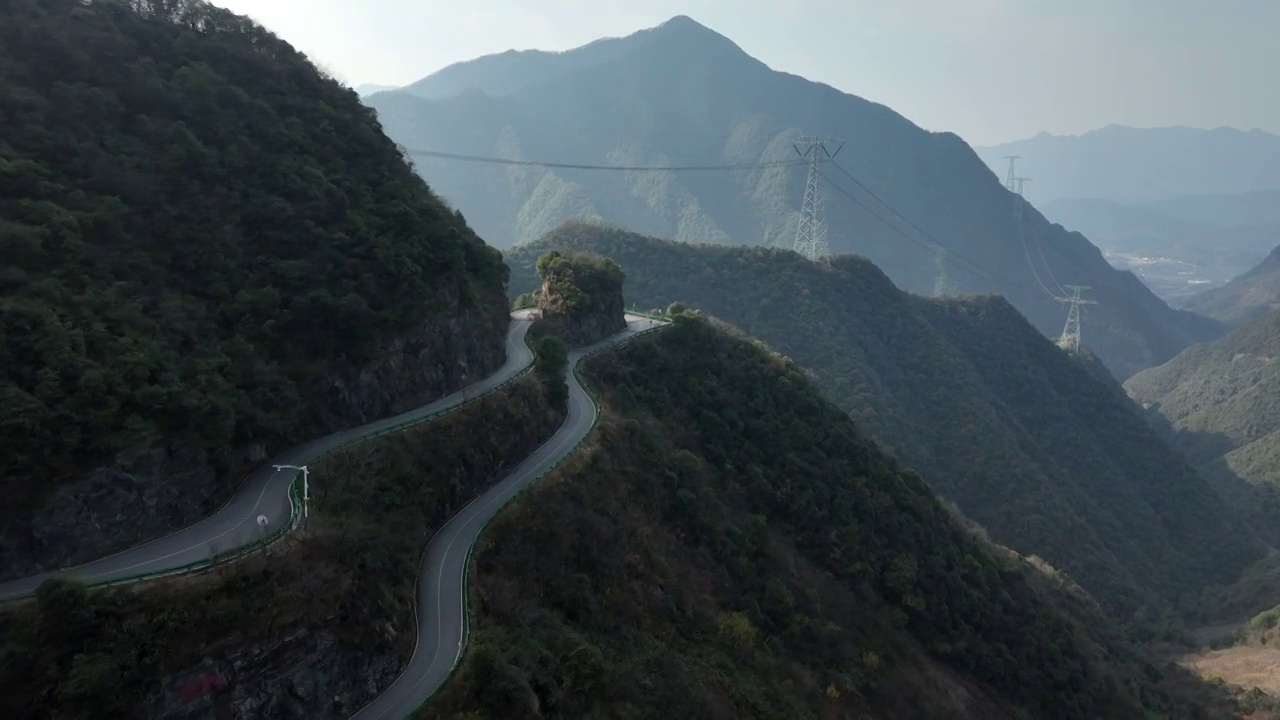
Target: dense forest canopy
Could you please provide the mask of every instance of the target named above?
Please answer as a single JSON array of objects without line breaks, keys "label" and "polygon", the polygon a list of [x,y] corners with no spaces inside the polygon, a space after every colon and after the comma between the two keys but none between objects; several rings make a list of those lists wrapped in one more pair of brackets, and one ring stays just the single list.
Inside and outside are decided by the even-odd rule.
[{"label": "dense forest canopy", "polygon": [[385,340],[421,329],[444,311],[469,306],[500,324],[504,319],[499,293],[507,274],[500,258],[424,185],[353,92],[319,73],[303,55],[248,19],[195,0],[7,0],[0,5],[0,401],[0,492],[37,492],[52,480],[170,436],[193,435],[214,454],[224,445],[296,435],[321,397],[308,385],[331,359],[357,367],[378,357]]},{"label": "dense forest canopy", "polygon": [[586,363],[586,376],[600,390],[606,413],[587,450],[497,520],[476,550],[473,647],[456,679],[426,711],[426,717],[829,718],[1067,719],[1204,717],[1204,708],[1180,692],[1177,679],[1186,673],[1146,663],[1093,606],[1011,554],[978,538],[919,479],[865,438],[843,412],[821,398],[796,364],[745,339],[732,338],[698,315],[684,314],[670,328]]},{"label": "dense forest canopy", "polygon": [[537,286],[534,260],[550,250],[595,252],[614,258],[627,274],[627,302],[647,309],[684,301],[763,340],[813,373],[817,387],[933,486],[991,532],[994,539],[1028,555],[1038,555],[1072,576],[1121,617],[1159,623],[1172,605],[1189,605],[1207,585],[1231,582],[1264,548],[1193,469],[1150,429],[1103,368],[1057,349],[1001,298],[925,299],[899,291],[873,264],[854,256],[836,257],[829,268],[816,267],[791,251],[668,242],[587,223],[565,227],[528,246],[508,251],[512,295]]},{"label": "dense forest canopy", "polygon": [[[1280,509],[1280,362],[1280,311],[1271,311],[1237,328],[1222,339],[1190,348],[1169,362],[1136,375],[1124,385],[1129,394],[1148,409],[1150,419],[1240,511],[1271,544],[1280,543],[1280,529],[1274,520]],[[1280,589],[1270,593],[1269,603],[1280,601]]]}]

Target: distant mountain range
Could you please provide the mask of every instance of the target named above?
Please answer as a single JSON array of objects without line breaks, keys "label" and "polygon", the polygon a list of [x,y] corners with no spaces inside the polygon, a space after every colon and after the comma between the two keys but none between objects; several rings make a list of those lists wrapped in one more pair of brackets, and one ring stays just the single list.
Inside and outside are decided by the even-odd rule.
[{"label": "distant mountain range", "polygon": [[1240,325],[1280,308],[1280,247],[1276,247],[1258,264],[1247,272],[1233,279],[1224,286],[1210,289],[1188,299],[1184,304],[1187,309],[1222,321],[1232,325]]},{"label": "distant mountain range", "polygon": [[1007,171],[1006,155],[1018,155],[1018,173],[1034,179],[1025,187],[1026,198],[1039,205],[1063,198],[1098,198],[1125,203],[1157,202],[1188,195],[1242,194],[1261,189],[1280,189],[1280,137],[1260,130],[1202,129],[1183,127],[1143,128],[1112,125],[1078,135],[1057,136],[1045,133],[1019,141],[975,149],[980,158],[1003,179]]},{"label": "distant mountain range", "polygon": [[362,98],[376,93],[385,91],[396,90],[399,86],[374,84],[364,84],[353,87]]},{"label": "distant mountain range", "polygon": [[[845,142],[834,163],[824,169],[831,250],[864,254],[905,290],[925,295],[999,292],[1046,334],[1060,334],[1065,316],[1055,283],[1088,285],[1099,304],[1085,319],[1087,342],[1119,378],[1168,359],[1190,343],[1218,336],[1219,323],[1171,309],[1130,274],[1115,271],[1087,238],[1056,227],[1030,209],[1022,229],[1014,217],[1015,198],[962,140],[953,134],[926,132],[886,107],[764,66],[726,38],[684,16],[657,27],[562,53],[509,52],[455,65],[400,90],[368,97],[389,135],[410,152],[420,173],[492,244],[502,248],[529,242],[569,219],[599,219],[649,235],[688,241],[792,247],[805,181],[804,167],[765,167],[761,164],[797,159],[794,147],[802,132],[838,134]],[[521,160],[610,166],[745,165],[750,169],[730,171],[601,171],[492,163],[470,163],[423,154],[421,150]],[[1028,265],[1029,256],[1038,264],[1049,288],[1042,287]]]},{"label": "distant mountain range", "polygon": [[1280,242],[1280,190],[1230,195],[1183,196],[1155,203],[1129,204],[1095,198],[1061,198],[1041,207],[1047,217],[1072,230],[1082,232],[1101,247],[1113,266],[1134,271],[1153,291],[1176,306],[1182,306],[1189,297],[1222,284],[1252,267]]}]

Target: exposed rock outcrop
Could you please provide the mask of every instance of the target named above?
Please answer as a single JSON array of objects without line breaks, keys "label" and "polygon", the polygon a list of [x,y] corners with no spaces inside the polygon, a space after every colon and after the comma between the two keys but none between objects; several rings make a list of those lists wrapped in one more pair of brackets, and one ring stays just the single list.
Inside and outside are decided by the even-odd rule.
[{"label": "exposed rock outcrop", "polygon": [[541,314],[544,330],[561,336],[573,347],[595,343],[626,328],[625,305],[622,292],[625,275],[619,266],[610,259],[588,253],[560,253],[554,251],[539,258],[536,267],[543,284],[536,294],[537,306]]},{"label": "exposed rock outcrop", "polygon": [[159,720],[193,720],[220,717],[249,718],[313,718],[351,715],[376,694],[377,688],[389,684],[399,672],[397,657],[388,653],[350,654],[345,652],[332,631],[300,627],[283,637],[252,646],[222,659],[209,661],[165,680],[158,698],[153,699],[148,715]]}]

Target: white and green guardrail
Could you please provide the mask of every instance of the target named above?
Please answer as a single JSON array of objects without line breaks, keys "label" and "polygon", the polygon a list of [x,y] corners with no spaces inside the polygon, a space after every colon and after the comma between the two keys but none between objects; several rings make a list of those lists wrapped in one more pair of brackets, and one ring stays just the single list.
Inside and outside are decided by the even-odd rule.
[{"label": "white and green guardrail", "polygon": [[[238,560],[272,545],[294,530],[301,518],[301,501],[299,496],[298,479],[301,471],[297,471],[289,487],[290,509],[289,521],[270,534],[226,553],[216,553],[207,558],[177,567],[147,572],[116,579],[87,584],[87,587],[102,588],[147,581],[172,576],[192,574],[210,569],[216,566]],[[458,404],[363,435],[356,436],[343,443],[323,452],[312,461],[359,443],[396,433],[462,409],[509,387],[525,378],[535,368],[533,362],[503,382]],[[575,364],[573,371],[580,384],[592,399],[597,417],[600,411],[598,397],[581,379],[579,365]],[[629,314],[670,323],[669,317],[637,311],[625,311]],[[616,346],[609,343],[588,352],[579,357],[578,363],[590,356]],[[534,482],[553,470],[578,448],[576,444],[561,460],[536,478]],[[628,340],[664,327],[660,325],[646,329],[632,336]],[[468,554],[468,568],[470,559],[470,548]]]},{"label": "white and green guardrail", "polygon": [[[219,565],[235,561],[270,546],[295,529],[301,518],[301,500],[299,496],[298,479],[301,471],[296,471],[289,488],[290,506],[290,520],[270,534],[226,553],[216,553],[207,558],[181,566],[142,573],[121,578],[85,584],[88,588],[97,588],[109,587],[158,579],[165,577],[198,573]],[[363,435],[356,436],[317,455],[312,461],[359,443],[402,431],[411,427],[434,420],[473,404],[516,383],[533,371],[533,362],[505,381],[458,404]]]}]

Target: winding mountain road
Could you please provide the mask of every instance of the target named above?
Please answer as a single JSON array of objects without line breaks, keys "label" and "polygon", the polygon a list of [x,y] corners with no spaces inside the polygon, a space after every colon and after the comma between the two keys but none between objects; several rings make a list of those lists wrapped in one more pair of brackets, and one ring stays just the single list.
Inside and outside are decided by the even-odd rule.
[{"label": "winding mountain road", "polygon": [[[342,446],[392,430],[404,428],[451,409],[494,389],[519,375],[532,365],[533,353],[524,341],[530,322],[527,310],[513,313],[506,340],[506,361],[496,372],[481,380],[436,401],[401,414],[323,437],[283,453],[252,472],[232,499],[217,512],[203,520],[170,534],[123,551],[79,566],[0,583],[0,601],[16,599],[32,595],[44,580],[58,576],[98,585],[151,577],[167,572],[179,572],[191,564],[207,560],[217,553],[227,553],[247,546],[280,530],[294,518],[290,487],[299,472],[290,469],[276,470],[273,465],[305,465]],[[260,515],[266,518],[265,526],[259,523]]]},{"label": "winding mountain road", "polygon": [[663,322],[628,314],[626,330],[601,342],[572,351],[569,355],[566,373],[570,393],[566,420],[555,434],[504,478],[453,516],[433,537],[424,555],[417,587],[417,613],[418,636],[411,659],[400,676],[380,695],[353,716],[352,720],[398,720],[409,717],[443,685],[461,658],[467,633],[466,578],[471,549],[485,526],[510,500],[569,455],[587,435],[596,423],[598,410],[593,400],[577,379],[574,370],[583,357],[625,341],[638,334],[664,326]]},{"label": "winding mountain road", "polygon": [[[661,321],[627,313],[627,329],[602,341],[570,352],[566,371],[569,397],[567,417],[557,432],[506,476],[452,517],[435,535],[425,550],[418,582],[416,615],[418,635],[410,662],[391,686],[354,716],[355,720],[406,718],[418,709],[444,684],[462,656],[467,632],[466,578],[471,549],[485,526],[510,500],[572,453],[595,425],[599,408],[575,376],[577,365],[585,357],[666,325]],[[503,366],[493,374],[457,392],[405,413],[319,438],[281,454],[252,472],[232,499],[211,516],[171,534],[79,566],[0,583],[0,601],[31,596],[45,579],[62,576],[92,585],[112,584],[183,572],[192,564],[207,561],[214,555],[248,547],[284,529],[296,516],[291,493],[298,471],[291,469],[276,470],[275,465],[304,465],[350,443],[402,429],[454,409],[520,376],[532,366],[533,353],[524,340],[531,323],[528,311],[514,312],[506,340],[507,359]]]}]

